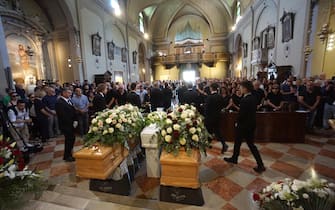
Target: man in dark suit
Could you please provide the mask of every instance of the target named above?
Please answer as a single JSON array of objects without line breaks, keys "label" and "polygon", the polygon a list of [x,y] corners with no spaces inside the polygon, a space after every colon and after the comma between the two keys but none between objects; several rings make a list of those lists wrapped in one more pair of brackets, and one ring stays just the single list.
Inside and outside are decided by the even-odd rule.
[{"label": "man in dark suit", "polygon": [[199,95],[196,90],[193,89],[193,85],[192,83],[188,83],[187,86],[187,92],[186,90],[183,94],[183,100],[182,104],[189,104],[195,106],[199,111],[199,102],[200,100]]},{"label": "man in dark suit", "polygon": [[158,107],[163,107],[163,95],[161,89],[160,90],[159,86],[157,82],[155,82],[153,87],[150,92],[150,99],[151,109],[152,111],[156,111]]},{"label": "man in dark suit", "polygon": [[136,92],[136,88],[137,84],[135,83],[131,83],[130,87],[131,91],[127,94],[127,102],[133,105],[133,106],[137,106],[139,109],[141,106],[141,101],[139,96]]},{"label": "man in dark suit", "polygon": [[105,96],[107,93],[107,87],[105,83],[102,83],[98,85],[96,90],[97,92],[98,93],[94,96],[93,103],[93,109],[95,113],[98,112],[102,111],[107,108],[107,106]]},{"label": "man in dark suit", "polygon": [[265,169],[262,159],[257,148],[254,143],[254,137],[256,126],[256,121],[257,99],[255,96],[251,94],[253,90],[253,86],[251,82],[247,81],[243,81],[240,85],[242,94],[244,95],[240,102],[240,109],[237,120],[236,127],[236,132],[234,148],[233,156],[230,158],[224,158],[224,160],[230,163],[237,164],[241,145],[243,140],[245,140],[256,161],[258,166],[253,169],[258,173],[262,173]]},{"label": "man in dark suit", "polygon": [[61,130],[65,137],[65,146],[63,158],[66,162],[72,162],[76,160],[72,157],[72,152],[75,140],[74,129],[76,127],[77,121],[75,121],[76,114],[75,109],[70,99],[72,92],[69,88],[65,88],[61,91],[61,95],[59,99],[57,100],[55,108],[58,119],[59,125],[60,130]]},{"label": "man in dark suit", "polygon": [[222,154],[227,151],[228,147],[228,146],[225,142],[224,138],[222,135],[220,125],[220,113],[221,111],[224,107],[224,101],[223,97],[219,94],[218,93],[219,86],[217,83],[213,83],[212,85],[211,83],[210,90],[211,94],[207,96],[207,98],[205,102],[205,123],[206,127],[209,132],[209,133],[214,134],[217,139],[217,140],[221,141],[222,145],[222,150],[221,152]]}]

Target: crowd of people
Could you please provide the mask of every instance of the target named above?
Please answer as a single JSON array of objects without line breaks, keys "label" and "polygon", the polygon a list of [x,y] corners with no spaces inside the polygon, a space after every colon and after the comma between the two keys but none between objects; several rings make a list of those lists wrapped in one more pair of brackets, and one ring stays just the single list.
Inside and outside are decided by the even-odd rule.
[{"label": "crowd of people", "polygon": [[[91,83],[86,80],[82,83],[77,80],[72,83],[59,84],[59,82],[48,82],[38,81],[33,92],[27,92],[21,84],[17,84],[14,89],[6,89],[7,95],[0,99],[8,118],[25,142],[34,141],[46,142],[65,131],[59,127],[59,113],[57,113],[57,101],[61,98],[74,108],[75,118],[78,123],[77,132],[80,137],[88,132],[90,118],[96,113],[105,109],[130,103],[140,108],[144,112],[150,112],[162,108],[167,111],[177,104],[193,104],[205,117],[206,125],[209,131],[215,135],[217,139],[222,141],[223,145],[222,152],[226,151],[227,147],[219,130],[219,112],[223,111],[232,112],[239,112],[241,108],[241,101],[245,94],[241,92],[243,80],[227,78],[223,80],[199,80],[194,83],[188,83],[180,81],[157,81],[152,84],[145,82],[140,82],[125,84],[107,81],[99,84]],[[256,99],[256,109],[260,111],[279,112],[293,112],[297,110],[303,110],[308,112],[307,128],[311,130],[315,127],[329,129],[328,120],[334,117],[335,109],[335,96],[334,81],[320,77],[300,79],[290,76],[284,81],[276,81],[275,79],[249,80],[253,87],[251,93]]]}]

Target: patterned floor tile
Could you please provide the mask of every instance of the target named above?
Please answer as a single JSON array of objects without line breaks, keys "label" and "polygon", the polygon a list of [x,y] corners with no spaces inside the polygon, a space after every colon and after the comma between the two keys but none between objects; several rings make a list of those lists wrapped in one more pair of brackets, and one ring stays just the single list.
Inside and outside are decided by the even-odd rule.
[{"label": "patterned floor tile", "polygon": [[[325,178],[331,181],[335,181],[335,138],[309,135],[306,139],[306,144],[257,143],[259,149],[267,170],[260,175],[254,172],[252,168],[257,165],[246,144],[242,144],[238,165],[227,164],[222,160],[223,156],[221,153],[221,143],[216,141],[212,144],[213,148],[208,151],[208,157],[202,156],[200,171],[200,177],[205,203],[204,207],[215,209],[240,210],[252,210],[250,206],[243,208],[241,204],[246,205],[249,198],[249,192],[263,187],[267,184],[271,182],[280,180],[290,176],[297,178],[306,179],[310,177],[312,167],[318,176]],[[37,167],[43,171],[42,174],[48,179],[50,184],[59,184],[84,189],[88,189],[89,181],[86,179],[81,179],[75,176],[75,167],[74,163],[67,163],[62,160],[64,145],[64,139],[61,137],[53,139],[44,145],[44,151],[33,156],[29,167]],[[138,172],[132,185],[132,191],[130,196],[157,200],[159,196],[159,179],[146,178],[146,167],[144,162]],[[232,156],[233,142],[227,142],[230,150],[223,155],[226,157]],[[75,150],[81,149],[82,142],[77,139]]]},{"label": "patterned floor tile", "polygon": [[260,151],[260,153],[263,157],[263,155],[268,156],[274,159],[278,159],[282,157],[283,155],[283,153],[269,148],[267,147],[263,147]]},{"label": "patterned floor tile", "polygon": [[331,158],[335,159],[335,152],[327,150],[328,149],[322,149],[319,153],[319,155],[326,156],[330,158]]},{"label": "patterned floor tile", "polygon": [[50,176],[52,177],[59,176],[66,174],[71,172],[74,167],[75,166],[71,163],[67,163],[69,164],[64,164],[54,167],[51,168]]},{"label": "patterned floor tile", "polygon": [[204,164],[204,165],[213,170],[219,175],[221,175],[226,172],[226,171],[232,167],[231,165],[226,162],[222,159],[216,158],[214,158],[212,159]]},{"label": "patterned floor tile", "polygon": [[294,156],[300,157],[305,159],[312,160],[315,156],[315,154],[313,153],[307,152],[307,151],[294,148],[292,148],[286,153],[288,153]]},{"label": "patterned floor tile", "polygon": [[287,174],[287,175],[292,177],[297,178],[302,174],[303,170],[296,166],[280,161],[276,161],[275,163],[271,165],[271,168],[276,170],[282,173]]},{"label": "patterned floor tile", "polygon": [[29,168],[33,170],[45,170],[50,168],[52,164],[52,160],[46,160],[48,161],[43,161],[38,163],[29,165]]},{"label": "patterned floor tile", "polygon": [[335,180],[335,170],[332,168],[330,168],[326,166],[316,163],[315,162],[314,167],[315,171],[318,171],[316,172],[322,175],[330,178],[334,180]]},{"label": "patterned floor tile", "polygon": [[261,190],[263,188],[270,184],[270,183],[266,181],[261,178],[258,177],[252,181],[252,182],[245,188],[251,192],[257,192]]},{"label": "patterned floor tile", "polygon": [[234,197],[240,192],[244,189],[239,185],[232,181],[231,182],[228,178],[222,177],[217,178],[219,179],[214,180],[211,182],[204,184],[215,193],[223,198],[224,200],[229,201]]},{"label": "patterned floor tile", "polygon": [[243,170],[239,169],[238,167],[234,167],[231,171],[231,172],[226,174],[225,177],[233,181],[234,182],[239,184],[240,186],[245,187],[251,183],[256,177],[255,175],[248,173]]},{"label": "patterned floor tile", "polygon": [[320,147],[316,146],[314,146],[306,144],[295,144],[293,147],[297,149],[303,150],[314,154],[318,154],[320,150]]},{"label": "patterned floor tile", "polygon": [[229,203],[227,204],[224,206],[223,206],[221,210],[239,210],[233,206]]}]

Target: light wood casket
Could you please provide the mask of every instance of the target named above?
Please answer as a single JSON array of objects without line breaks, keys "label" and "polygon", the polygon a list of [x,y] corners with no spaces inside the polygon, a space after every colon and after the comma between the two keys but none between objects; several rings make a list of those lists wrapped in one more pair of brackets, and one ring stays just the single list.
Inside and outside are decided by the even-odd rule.
[{"label": "light wood casket", "polygon": [[108,147],[99,145],[94,147],[86,147],[80,150],[73,155],[76,159],[76,175],[83,178],[97,179],[106,180],[120,164],[128,155],[128,150],[119,144],[112,147]]},{"label": "light wood casket", "polygon": [[160,158],[161,168],[161,177],[160,184],[164,186],[171,186],[178,187],[191,188],[196,189],[200,187],[199,176],[200,160],[201,158],[199,150],[193,150],[190,156],[184,151],[179,151],[179,154],[175,157],[173,153],[168,153],[163,150]]}]

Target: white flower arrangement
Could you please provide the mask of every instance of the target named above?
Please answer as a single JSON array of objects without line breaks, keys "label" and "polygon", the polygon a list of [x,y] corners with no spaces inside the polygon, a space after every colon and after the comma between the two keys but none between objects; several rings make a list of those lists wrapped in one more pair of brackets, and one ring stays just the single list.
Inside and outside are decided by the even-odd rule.
[{"label": "white flower arrangement", "polygon": [[148,115],[149,121],[152,119],[158,120],[157,124],[160,131],[158,135],[159,142],[162,148],[169,153],[173,152],[176,156],[181,148],[186,150],[184,151],[190,152],[194,149],[198,149],[202,152],[206,153],[206,148],[210,146],[208,141],[209,135],[205,126],[203,122],[203,118],[194,106],[186,104],[175,107],[174,111],[162,115],[163,112],[155,112]]},{"label": "white flower arrangement", "polygon": [[335,185],[331,183],[324,179],[312,178],[305,181],[294,179],[294,180],[287,178],[286,180],[271,183],[270,185],[262,189],[262,191],[253,193],[253,201],[258,204],[261,210],[283,209],[294,210],[305,210],[309,209],[326,210],[332,210],[335,206],[335,196],[334,189]]},{"label": "white flower arrangement", "polygon": [[97,114],[95,118],[91,120],[91,125],[88,133],[85,137],[85,145],[88,146],[93,145],[97,143],[101,143],[102,145],[111,146],[115,143],[119,143],[124,144],[129,138],[138,137],[144,125],[144,119],[138,108],[129,104],[125,104],[127,105],[120,106],[113,109],[107,109]]}]

